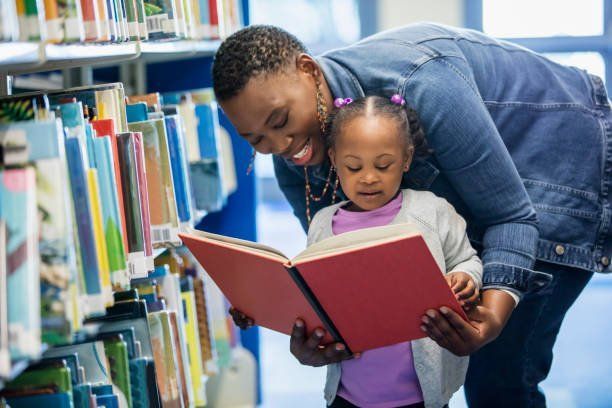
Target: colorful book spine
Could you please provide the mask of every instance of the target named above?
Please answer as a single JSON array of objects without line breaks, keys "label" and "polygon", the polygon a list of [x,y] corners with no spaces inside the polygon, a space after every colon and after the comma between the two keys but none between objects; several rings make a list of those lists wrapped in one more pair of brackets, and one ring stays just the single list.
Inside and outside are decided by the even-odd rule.
[{"label": "colorful book spine", "polygon": [[104,314],[105,304],[99,260],[92,221],[93,220],[91,199],[84,152],[80,140],[75,137],[68,137],[65,142],[66,153],[70,177],[70,182],[77,233],[77,243],[79,251],[80,273],[86,296],[86,301],[82,303],[86,309],[85,315]]},{"label": "colorful book spine", "polygon": [[127,289],[129,286],[129,276],[125,256],[126,252],[123,243],[123,238],[121,235],[121,223],[117,190],[115,183],[114,161],[111,146],[111,140],[110,136],[94,138],[93,145],[95,160],[95,164],[98,171],[100,186],[100,193],[103,202],[102,211],[104,229],[108,252],[109,267],[111,272],[111,281],[115,289]]},{"label": "colorful book spine", "polygon": [[138,132],[131,132],[131,136],[134,140],[134,147],[136,158],[136,169],[138,177],[137,180],[138,186],[137,190],[139,195],[142,217],[142,223],[144,242],[144,251],[146,262],[147,272],[154,270],[154,263],[152,239],[151,222],[150,210],[151,206],[149,201],[148,182],[146,172],[145,151],[144,138],[142,133]]},{"label": "colorful book spine", "polygon": [[[211,39],[219,39],[222,31],[221,25],[222,23],[222,0],[208,0],[209,10],[209,15],[210,29]],[[221,16],[221,18],[218,17]]]},{"label": "colorful book spine", "polygon": [[121,38],[121,42],[129,41],[129,31],[128,26],[127,13],[125,5],[125,0],[116,0],[117,13],[119,21],[119,29]]},{"label": "colorful book spine", "polygon": [[6,0],[1,2],[0,3],[0,41],[18,41],[20,34],[19,24],[17,10],[15,2],[10,0]]},{"label": "colorful book spine", "polygon": [[209,0],[192,0],[194,5],[194,21],[196,29],[196,39],[208,39],[212,38],[210,22]]},{"label": "colorful book spine", "polygon": [[107,42],[111,41],[111,33],[110,29],[109,16],[108,5],[106,0],[95,0],[97,5],[98,13],[99,39],[100,42]]},{"label": "colorful book spine", "polygon": [[129,39],[132,41],[136,41],[141,38],[140,33],[140,29],[138,19],[137,4],[137,0],[125,0],[125,6],[127,21]]},{"label": "colorful book spine", "polygon": [[133,407],[130,388],[131,388],[130,380],[129,363],[127,347],[126,343],[121,335],[115,335],[104,338],[104,344],[105,352],[108,358],[108,364],[110,368],[110,376],[113,383],[120,391],[124,395],[121,395],[121,400],[125,400],[128,407]]},{"label": "colorful book spine", "polygon": [[121,187],[123,191],[123,196],[124,210],[128,242],[128,265],[131,277],[146,277],[148,269],[147,265],[145,249],[145,237],[140,189],[139,187],[138,156],[135,145],[135,140],[131,133],[121,133],[117,135],[118,155],[121,179]]},{"label": "colorful book spine", "polygon": [[204,282],[202,278],[198,277],[193,279],[193,283],[196,309],[198,320],[198,326],[199,338],[202,354],[202,363],[206,374],[210,376],[219,372],[215,362],[216,358],[216,353],[215,342],[212,333],[208,312],[206,294]]},{"label": "colorful book spine", "polygon": [[97,0],[80,0],[82,12],[84,31],[84,40],[89,42],[98,41],[101,36],[100,24],[100,20]]},{"label": "colorful book spine", "polygon": [[6,262],[8,301],[8,329],[10,354],[13,360],[38,357],[41,350],[40,313],[40,283],[38,241],[38,220],[36,204],[36,188],[35,171],[32,167],[20,169],[7,169],[0,171],[0,217],[4,222],[8,236],[6,240]]},{"label": "colorful book spine", "polygon": [[177,33],[177,37],[182,38],[187,37],[187,31],[185,9],[184,4],[185,0],[175,0],[176,4],[176,18],[178,30]]},{"label": "colorful book spine", "polygon": [[199,339],[198,320],[193,284],[193,280],[189,275],[181,279],[181,294],[185,308],[185,326],[187,337],[188,348],[190,357],[190,369],[194,393],[195,402],[196,406],[202,406],[206,405],[206,396],[204,368],[202,364],[202,353]]},{"label": "colorful book spine", "polygon": [[139,122],[134,122],[127,124],[132,132],[141,132],[143,136],[148,194],[151,227],[152,241],[154,247],[160,247],[176,245],[181,245],[178,236],[178,220],[176,200],[174,190],[168,145],[168,140],[163,118]]},{"label": "colorful book spine", "polygon": [[7,242],[7,229],[6,222],[0,214],[0,378],[8,378],[11,372],[11,364],[9,344],[8,313],[7,271],[6,240]]},{"label": "colorful book spine", "polygon": [[114,119],[99,119],[91,122],[97,137],[109,137],[112,150],[113,163],[116,188],[119,208],[120,222],[121,230],[122,228],[123,247],[127,250],[128,246],[128,242],[124,208],[124,203],[121,174],[119,164],[119,156],[117,138],[115,131]]},{"label": "colorful book spine", "polygon": [[167,309],[148,313],[149,328],[151,335],[151,343],[155,362],[157,381],[163,405],[174,406],[180,406],[182,398],[180,390],[180,378],[178,375],[178,364],[176,352],[177,345],[174,339],[169,314]]},{"label": "colorful book spine", "polygon": [[190,226],[193,222],[191,189],[187,159],[186,153],[184,148],[185,144],[183,131],[179,115],[169,115],[165,117],[165,122],[168,138],[168,142],[170,157],[170,161],[172,168],[172,174],[179,219],[181,226]]},{"label": "colorful book spine", "polygon": [[8,123],[32,120],[43,120],[48,118],[49,114],[49,101],[46,95],[38,94],[40,95],[14,96],[4,97],[0,98],[0,123]]},{"label": "colorful book spine", "polygon": [[180,32],[177,19],[176,0],[151,0],[145,3],[145,10],[147,21],[147,29],[150,38],[175,38]]},{"label": "colorful book spine", "polygon": [[42,0],[17,0],[16,3],[19,19],[20,41],[44,41],[46,38],[46,27],[44,17],[44,5]]},{"label": "colorful book spine", "polygon": [[137,21],[138,21],[139,31],[140,40],[146,40],[150,37],[147,28],[147,24],[145,8],[145,4],[144,0],[135,0],[136,5]]},{"label": "colorful book spine", "polygon": [[118,18],[117,13],[116,4],[114,0],[103,0],[106,4],[107,14],[107,18],[109,29],[109,36],[111,42],[116,42],[120,41],[120,34],[118,24]]}]

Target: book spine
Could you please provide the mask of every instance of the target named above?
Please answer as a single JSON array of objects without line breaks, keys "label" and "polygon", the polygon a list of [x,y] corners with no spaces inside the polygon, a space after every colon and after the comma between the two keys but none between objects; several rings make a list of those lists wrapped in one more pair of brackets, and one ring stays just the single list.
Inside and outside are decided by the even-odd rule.
[{"label": "book spine", "polygon": [[137,161],[135,148],[131,133],[121,133],[117,135],[119,172],[121,179],[121,186],[123,193],[123,202],[128,241],[128,262],[131,278],[146,276],[147,270],[145,265],[144,232],[140,197],[138,179]]},{"label": "book spine", "polygon": [[37,358],[41,346],[40,319],[40,295],[38,239],[39,226],[38,222],[35,177],[35,170],[29,167],[22,169],[16,169],[0,171],[0,217],[4,220],[8,234],[6,241],[7,296],[8,302],[8,326],[9,342],[11,358],[15,360],[23,358]]},{"label": "book spine", "polygon": [[89,193],[87,174],[84,162],[84,155],[82,151],[80,141],[75,137],[70,137],[65,141],[70,180],[74,211],[77,229],[81,271],[88,299],[87,304],[89,313],[104,313],[104,306],[99,263],[92,220],[91,197]]},{"label": "book spine", "polygon": [[344,340],[339,331],[325,311],[310,288],[304,280],[296,267],[286,267],[286,269],[313,309],[321,321],[325,326],[325,328],[328,332],[336,341],[345,345],[346,349],[349,353],[352,353],[348,345]]},{"label": "book spine", "polygon": [[102,138],[97,138],[94,142],[94,147],[96,151],[96,161],[100,185],[100,193],[103,198],[103,214],[104,230],[106,239],[109,258],[109,265],[111,272],[111,280],[114,286],[125,288],[129,288],[129,277],[127,273],[125,257],[125,251],[121,234],[120,225],[119,206],[115,181],[114,167],[112,163],[112,152],[110,142],[110,136]]},{"label": "book spine", "polygon": [[144,253],[146,261],[146,268],[149,272],[154,269],[154,265],[152,241],[150,208],[146,169],[145,160],[145,150],[142,132],[132,132],[131,136],[133,139],[136,162],[137,182],[142,218],[142,223],[144,242]]}]

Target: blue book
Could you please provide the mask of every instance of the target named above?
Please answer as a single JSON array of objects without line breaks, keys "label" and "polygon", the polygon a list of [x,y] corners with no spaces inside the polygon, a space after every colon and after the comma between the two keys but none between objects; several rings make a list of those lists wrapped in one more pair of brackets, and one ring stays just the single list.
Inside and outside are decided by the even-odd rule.
[{"label": "blue book", "polygon": [[180,117],[177,115],[167,115],[165,118],[165,124],[167,133],[171,167],[177,205],[179,220],[183,225],[189,225],[193,222],[191,189],[187,158],[185,150],[185,146],[184,135],[181,126]]},{"label": "blue book", "polygon": [[66,408],[73,408],[72,394],[65,392],[62,393],[38,395],[14,397],[7,397],[6,399],[9,406],[13,408],[38,408],[43,407]]},{"label": "blue book", "polygon": [[52,274],[42,272],[40,281],[42,337],[43,342],[53,345],[67,342],[71,339],[73,331],[73,321],[79,319],[71,314],[76,303],[76,290],[77,267],[74,246],[72,211],[72,202],[68,185],[68,175],[63,133],[60,120],[30,121],[0,125],[0,139],[5,135],[21,135],[27,148],[24,163],[31,163],[36,171],[37,204],[41,222],[38,246],[40,254],[41,268],[45,270],[53,270]]},{"label": "blue book", "polygon": [[87,314],[104,314],[104,299],[101,282],[94,231],[92,223],[92,212],[86,171],[85,156],[80,142],[76,137],[66,138],[65,144],[69,170],[72,195],[75,204],[74,211],[76,221],[82,278],[87,296]]},{"label": "blue book", "polygon": [[126,111],[127,119],[128,123],[144,121],[148,119],[148,110],[146,102],[138,102],[138,103],[126,105]]},{"label": "blue book", "polygon": [[5,226],[6,238],[5,257],[1,262],[6,262],[8,311],[8,327],[10,355],[12,360],[35,358],[39,356],[41,345],[40,318],[40,277],[38,244],[38,222],[35,175],[34,169],[29,167],[21,169],[8,169],[0,170],[0,218]]}]

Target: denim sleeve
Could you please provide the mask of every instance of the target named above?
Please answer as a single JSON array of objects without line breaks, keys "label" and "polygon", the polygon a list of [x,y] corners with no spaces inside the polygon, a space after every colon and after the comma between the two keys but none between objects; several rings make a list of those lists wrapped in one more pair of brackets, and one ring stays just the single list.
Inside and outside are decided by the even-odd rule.
[{"label": "denim sleeve", "polygon": [[[303,176],[295,170],[302,170],[302,168],[291,169],[282,157],[274,155],[273,160],[275,173],[279,187],[292,208],[294,214],[298,219],[305,232],[308,232],[308,224],[306,214],[305,191],[305,181]],[[311,201],[310,206],[312,218],[318,210],[331,204],[329,194],[318,202]]]},{"label": "denim sleeve", "polygon": [[435,58],[428,61],[406,76],[401,87],[407,103],[414,107],[420,116],[429,146],[433,151],[443,173],[467,205],[473,220],[486,228],[483,239],[482,261],[484,266],[483,277],[483,287],[509,288],[523,293],[543,287],[550,279],[550,275],[533,271],[536,248],[539,236],[536,213],[515,166],[487,110],[473,81],[463,73],[470,72],[460,59],[453,59],[452,63],[444,58]]}]

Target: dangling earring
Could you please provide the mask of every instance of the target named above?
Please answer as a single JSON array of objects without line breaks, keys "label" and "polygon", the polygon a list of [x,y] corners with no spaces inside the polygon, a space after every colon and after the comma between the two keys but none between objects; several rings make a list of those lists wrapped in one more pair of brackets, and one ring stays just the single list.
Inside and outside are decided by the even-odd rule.
[{"label": "dangling earring", "polygon": [[[312,192],[307,166],[304,166],[305,191],[306,214],[308,225],[311,223],[310,202],[311,198],[314,202],[319,202],[326,194],[332,182],[332,174],[335,174],[335,179],[333,189],[332,191],[331,204],[334,204],[336,199],[339,180],[333,166],[331,166],[324,186],[321,195],[317,197]],[[325,137],[328,114],[327,109],[321,88],[321,83],[318,77],[315,79],[316,89],[317,119],[318,119],[322,138]]]},{"label": "dangling earring", "polygon": [[249,164],[246,171],[246,175],[249,176],[252,171],[254,167],[254,162],[256,155],[256,150],[252,148],[252,152]]}]

